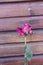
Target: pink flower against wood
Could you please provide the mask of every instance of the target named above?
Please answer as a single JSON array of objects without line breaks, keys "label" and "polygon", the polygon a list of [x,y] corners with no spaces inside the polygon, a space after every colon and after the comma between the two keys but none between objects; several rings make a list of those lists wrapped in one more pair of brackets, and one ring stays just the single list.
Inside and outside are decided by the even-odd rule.
[{"label": "pink flower against wood", "polygon": [[31,27],[30,25],[26,23],[23,28],[18,27],[16,31],[22,36],[26,34],[26,35],[31,33],[32,32]]}]

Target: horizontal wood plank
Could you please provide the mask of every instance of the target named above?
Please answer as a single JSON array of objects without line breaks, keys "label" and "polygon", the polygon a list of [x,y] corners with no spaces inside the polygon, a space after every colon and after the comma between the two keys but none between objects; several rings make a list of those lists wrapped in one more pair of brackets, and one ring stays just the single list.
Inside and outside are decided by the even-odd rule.
[{"label": "horizontal wood plank", "polygon": [[18,26],[20,27],[23,27],[24,24],[27,23],[31,24],[32,29],[38,29],[43,28],[43,16],[38,16],[40,17],[27,17],[15,18],[10,18],[0,19],[0,31],[2,31],[13,30],[17,30],[16,29]]},{"label": "horizontal wood plank", "polygon": [[41,1],[39,0],[0,0],[0,2],[18,2],[25,1],[23,2],[28,1]]},{"label": "horizontal wood plank", "polygon": [[[0,44],[6,43],[19,42],[24,42],[24,37],[22,37],[16,32],[4,32],[6,33],[3,32],[1,33],[0,34]],[[43,41],[43,30],[34,30],[32,36],[31,34],[31,38],[28,34],[27,38],[27,42],[34,41]]]},{"label": "horizontal wood plank", "polygon": [[19,2],[24,1],[33,1],[31,0],[0,0],[0,2],[18,2],[21,1]]},{"label": "horizontal wood plank", "polygon": [[[14,58],[6,58],[2,59],[4,58],[0,59],[0,65],[24,65],[24,58],[22,57],[17,58],[13,57]],[[32,60],[29,62],[27,63],[30,65],[43,65],[43,56],[33,56]]]},{"label": "horizontal wood plank", "polygon": [[[10,44],[0,45],[0,57],[13,56],[25,55],[24,54],[24,43],[20,44]],[[33,42],[35,43],[30,43],[26,45],[30,45],[30,46],[32,50],[33,54],[43,54],[43,42]]]},{"label": "horizontal wood plank", "polygon": [[30,3],[26,2],[28,3],[17,3],[13,4],[15,3],[9,4],[0,4],[0,18],[5,17],[13,17],[16,16],[14,17],[19,16],[25,16],[38,15],[43,15],[43,2],[38,2]]},{"label": "horizontal wood plank", "polygon": [[23,1],[25,0],[0,0],[0,2],[14,2]]}]

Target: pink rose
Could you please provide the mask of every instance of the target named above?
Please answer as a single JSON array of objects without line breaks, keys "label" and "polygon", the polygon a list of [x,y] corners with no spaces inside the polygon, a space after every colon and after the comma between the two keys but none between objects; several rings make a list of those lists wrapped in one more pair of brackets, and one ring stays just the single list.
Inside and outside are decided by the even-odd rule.
[{"label": "pink rose", "polygon": [[18,27],[16,30],[16,31],[22,36],[26,34],[27,36],[27,34],[31,34],[32,32],[31,26],[30,25],[26,23],[23,28]]}]

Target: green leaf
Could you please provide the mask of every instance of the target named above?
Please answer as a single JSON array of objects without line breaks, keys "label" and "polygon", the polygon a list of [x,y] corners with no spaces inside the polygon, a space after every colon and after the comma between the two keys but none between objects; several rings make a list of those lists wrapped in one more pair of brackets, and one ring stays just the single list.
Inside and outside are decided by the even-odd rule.
[{"label": "green leaf", "polygon": [[30,47],[30,46],[27,45],[27,48],[25,50],[25,57],[28,58],[26,59],[30,61],[32,58],[32,51]]}]

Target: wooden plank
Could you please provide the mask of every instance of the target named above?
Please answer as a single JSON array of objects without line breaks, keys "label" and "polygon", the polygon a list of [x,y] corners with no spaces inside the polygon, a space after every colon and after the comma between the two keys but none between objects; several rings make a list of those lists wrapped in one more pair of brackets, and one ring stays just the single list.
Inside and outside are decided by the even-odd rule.
[{"label": "wooden plank", "polygon": [[[42,12],[43,8],[42,9],[43,5],[43,0],[42,2],[38,2],[34,3],[35,2],[32,3],[31,1],[30,6],[30,14],[33,15],[43,15],[43,10]],[[40,12],[41,12],[41,13],[40,14]]]},{"label": "wooden plank", "polygon": [[16,29],[18,26],[20,27],[23,27],[24,24],[27,23],[31,24],[33,30],[34,29],[38,29],[43,28],[43,16],[39,16],[37,17],[27,17],[15,18],[8,18],[0,19],[0,31],[2,31],[13,30],[17,30]]},{"label": "wooden plank", "polygon": [[[0,0],[0,2],[18,2],[25,1],[23,2],[28,1],[37,1],[35,0]],[[41,0],[39,0],[39,1],[40,1]]]},{"label": "wooden plank", "polygon": [[21,1],[25,1],[23,0],[0,0],[0,2],[14,2]]},{"label": "wooden plank", "polygon": [[[24,37],[19,36],[19,34],[14,32],[7,32],[3,33],[0,33],[0,44],[6,43],[19,42],[24,42]],[[43,41],[43,30],[34,30],[32,36],[31,34],[31,38],[28,34],[27,38],[27,42],[34,41]]]},{"label": "wooden plank", "polygon": [[0,4],[0,18],[5,17],[12,17],[16,16],[14,17],[19,16],[25,16],[38,15],[43,15],[43,2],[38,2],[30,3],[26,2],[28,3],[17,3],[13,4],[15,3],[9,4],[10,3],[6,4]]},{"label": "wooden plank", "polygon": [[[24,65],[24,58],[22,57],[17,58],[13,57],[14,58],[6,58],[2,59],[4,58],[0,59],[0,65]],[[43,65],[43,56],[33,56],[32,60],[29,62],[27,63],[30,65]]]},{"label": "wooden plank", "polygon": [[18,2],[21,1],[19,2],[24,1],[35,1],[33,0],[0,0],[0,2]]},{"label": "wooden plank", "polygon": [[[10,44],[0,45],[0,57],[13,56],[25,55],[24,54],[24,43],[20,44]],[[32,50],[33,54],[43,54],[43,42],[33,42],[35,43],[30,43],[26,45],[30,45],[30,46]]]}]

